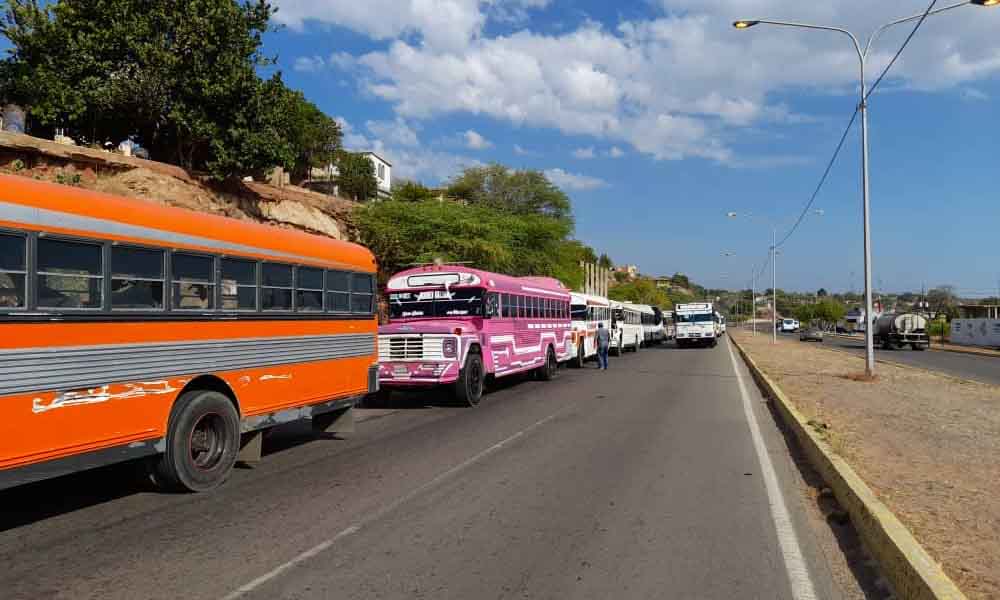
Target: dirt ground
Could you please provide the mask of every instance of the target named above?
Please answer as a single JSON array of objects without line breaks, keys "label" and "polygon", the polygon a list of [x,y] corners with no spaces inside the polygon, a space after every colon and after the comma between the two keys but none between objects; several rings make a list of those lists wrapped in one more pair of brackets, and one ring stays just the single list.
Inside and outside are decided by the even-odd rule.
[{"label": "dirt ground", "polygon": [[864,371],[863,359],[790,338],[771,346],[770,337],[735,330],[731,333],[787,394],[801,412],[825,433],[832,447],[847,460],[878,495],[887,504],[970,598],[1000,598],[1000,387],[954,380],[916,369],[880,364],[877,381],[868,383],[851,379]]}]

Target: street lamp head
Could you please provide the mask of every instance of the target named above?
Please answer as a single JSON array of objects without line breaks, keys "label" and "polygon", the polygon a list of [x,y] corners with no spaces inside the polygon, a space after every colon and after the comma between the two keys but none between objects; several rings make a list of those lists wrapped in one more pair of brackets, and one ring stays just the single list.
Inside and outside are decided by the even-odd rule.
[{"label": "street lamp head", "polygon": [[[755,26],[761,22],[758,20],[740,20],[734,22],[733,25],[736,29],[746,29]],[[988,2],[995,1],[1000,1],[1000,0],[983,0]]]},{"label": "street lamp head", "polygon": [[970,0],[970,3],[973,4],[986,7],[990,7],[1000,5],[1000,0]]},{"label": "street lamp head", "polygon": [[734,212],[728,212],[727,215],[727,217],[732,218],[736,218],[738,215],[738,213]]}]

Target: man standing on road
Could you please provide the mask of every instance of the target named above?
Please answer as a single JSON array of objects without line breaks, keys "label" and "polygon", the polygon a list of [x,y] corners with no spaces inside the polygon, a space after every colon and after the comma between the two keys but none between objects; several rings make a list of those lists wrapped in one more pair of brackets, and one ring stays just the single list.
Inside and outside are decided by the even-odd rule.
[{"label": "man standing on road", "polygon": [[596,337],[598,352],[599,368],[606,371],[608,367],[608,357],[610,345],[610,334],[608,330],[604,328],[603,323],[598,323],[598,328],[596,333]]}]

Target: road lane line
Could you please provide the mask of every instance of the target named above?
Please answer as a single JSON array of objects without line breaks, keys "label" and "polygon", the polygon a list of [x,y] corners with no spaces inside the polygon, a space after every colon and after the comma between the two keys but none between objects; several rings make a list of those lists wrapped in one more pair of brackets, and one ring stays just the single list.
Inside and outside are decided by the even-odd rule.
[{"label": "road lane line", "polygon": [[793,596],[797,600],[816,600],[817,596],[793,525],[777,480],[776,474],[765,445],[756,416],[731,344],[727,338],[727,346],[742,398],[744,411],[749,425],[754,446],[761,467],[773,521],[786,568]]},{"label": "road lane line", "polygon": [[222,600],[236,600],[247,595],[296,566],[328,550],[338,541],[356,533],[366,526],[384,517],[420,494],[425,492],[488,456],[494,453],[552,420],[571,405],[567,405],[546,417],[478,453],[470,458],[440,474],[367,517],[344,529],[332,537],[307,550],[224,596]]}]

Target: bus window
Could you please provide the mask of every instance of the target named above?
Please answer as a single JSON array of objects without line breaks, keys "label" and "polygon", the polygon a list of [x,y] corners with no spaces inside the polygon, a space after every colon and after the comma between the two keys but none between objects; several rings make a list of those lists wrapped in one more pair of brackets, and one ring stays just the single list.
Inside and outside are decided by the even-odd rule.
[{"label": "bus window", "polygon": [[515,313],[512,304],[512,296],[506,293],[501,295],[501,312],[503,318],[513,318]]},{"label": "bus window", "polygon": [[38,240],[37,248],[38,280],[38,303],[40,307],[53,308],[98,309],[102,307],[103,265],[102,248],[100,244],[73,242],[46,238]]},{"label": "bus window", "polygon": [[326,283],[327,295],[327,310],[335,312],[350,312],[350,274],[342,271],[327,271]]},{"label": "bus window", "polygon": [[214,308],[214,259],[208,256],[179,253],[173,253],[172,260],[173,295],[174,308],[184,310],[209,310]]},{"label": "bus window", "polygon": [[374,283],[374,279],[372,275],[367,274],[355,273],[352,277],[351,310],[353,313],[368,314],[373,313]]},{"label": "bus window", "polygon": [[296,309],[300,311],[309,312],[318,312],[323,310],[323,297],[324,293],[323,278],[323,269],[304,267],[297,268],[296,287]]},{"label": "bus window", "polygon": [[292,310],[292,267],[288,265],[264,263],[262,271],[262,283],[261,287],[262,307],[265,311]]},{"label": "bus window", "polygon": [[240,310],[257,311],[257,263],[253,261],[234,259],[221,259],[221,266],[222,279],[221,284],[221,293],[222,309],[227,310]]},{"label": "bus window", "polygon": [[21,235],[5,234],[0,234],[0,309],[9,308],[26,308],[26,237]]},{"label": "bus window", "polygon": [[124,246],[113,246],[111,256],[112,290],[111,299],[112,309],[146,309],[161,310],[164,306],[164,251]]}]

